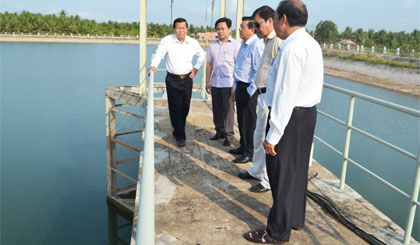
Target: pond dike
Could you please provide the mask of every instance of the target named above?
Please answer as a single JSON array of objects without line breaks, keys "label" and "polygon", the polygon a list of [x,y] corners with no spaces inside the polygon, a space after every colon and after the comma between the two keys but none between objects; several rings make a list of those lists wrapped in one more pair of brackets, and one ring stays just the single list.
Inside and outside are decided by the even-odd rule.
[{"label": "pond dike", "polygon": [[[211,101],[192,100],[186,127],[187,139],[185,147],[180,148],[176,146],[176,141],[172,134],[166,99],[155,99],[155,106],[155,244],[251,244],[241,236],[249,230],[265,228],[267,218],[272,202],[271,192],[259,193],[252,193],[247,189],[258,182],[254,180],[243,180],[237,177],[238,173],[250,169],[252,163],[242,164],[231,163],[235,157],[227,152],[231,147],[222,146],[223,140],[211,141],[210,138],[215,132],[212,118]],[[347,185],[343,191],[339,189],[339,179],[317,162],[313,161],[309,169],[309,176],[317,176],[310,179],[308,189],[312,192],[322,195],[331,199],[347,218],[360,228],[387,244],[402,244],[404,231],[351,188]],[[305,225],[304,229],[297,231],[293,230],[289,244],[369,244],[328,214],[315,202],[308,197]],[[130,244],[135,244],[135,231],[137,224],[137,216],[132,224],[134,229]],[[239,133],[236,125],[234,147],[239,146]],[[411,244],[420,244],[412,239]]]}]

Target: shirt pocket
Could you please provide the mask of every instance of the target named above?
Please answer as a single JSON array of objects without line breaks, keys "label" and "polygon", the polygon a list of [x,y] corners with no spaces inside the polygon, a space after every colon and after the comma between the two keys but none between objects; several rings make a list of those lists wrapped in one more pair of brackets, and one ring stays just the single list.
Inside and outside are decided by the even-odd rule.
[{"label": "shirt pocket", "polygon": [[226,63],[228,65],[232,67],[235,65],[235,55],[234,50],[230,49],[232,48],[228,48],[224,50],[223,49],[222,58],[222,63]]}]

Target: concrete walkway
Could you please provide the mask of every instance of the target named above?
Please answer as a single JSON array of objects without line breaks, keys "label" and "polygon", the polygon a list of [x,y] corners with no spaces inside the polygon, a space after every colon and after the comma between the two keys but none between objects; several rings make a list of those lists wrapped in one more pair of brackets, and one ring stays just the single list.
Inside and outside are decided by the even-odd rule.
[{"label": "concrete walkway", "polygon": [[[246,190],[257,181],[245,181],[237,177],[238,172],[247,170],[251,167],[251,163],[237,165],[231,162],[235,158],[227,151],[231,148],[223,146],[223,140],[215,141],[208,140],[214,133],[211,108],[211,102],[204,102],[200,100],[193,100],[186,128],[187,136],[186,147],[181,148],[177,147],[172,132],[166,100],[155,100],[155,107],[155,220],[156,244],[250,244],[241,235],[249,230],[265,228],[266,221],[272,202],[271,192],[257,194]],[[342,191],[338,189],[339,180],[315,161],[310,168],[310,176],[318,173],[317,177],[312,179],[309,184],[309,190],[330,197],[343,210],[347,213],[349,218],[360,227],[378,238],[387,244],[400,244],[403,237],[403,230],[396,225],[349,187]],[[326,214],[316,203],[308,198],[305,228],[299,231],[292,231],[290,244],[367,244],[362,239]],[[239,133],[236,132],[234,144],[238,146]],[[419,244],[413,240],[413,244]]]}]

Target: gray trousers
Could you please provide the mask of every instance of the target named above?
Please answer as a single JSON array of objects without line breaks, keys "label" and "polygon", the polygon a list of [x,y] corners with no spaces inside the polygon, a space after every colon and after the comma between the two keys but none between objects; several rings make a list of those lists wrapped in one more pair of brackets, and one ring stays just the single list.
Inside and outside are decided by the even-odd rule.
[{"label": "gray trousers", "polygon": [[231,96],[231,88],[229,87],[217,88],[219,87],[212,87],[211,90],[212,101],[213,119],[215,127],[217,133],[224,134],[229,140],[233,139],[234,132],[233,128],[234,122],[234,107],[233,102]]}]

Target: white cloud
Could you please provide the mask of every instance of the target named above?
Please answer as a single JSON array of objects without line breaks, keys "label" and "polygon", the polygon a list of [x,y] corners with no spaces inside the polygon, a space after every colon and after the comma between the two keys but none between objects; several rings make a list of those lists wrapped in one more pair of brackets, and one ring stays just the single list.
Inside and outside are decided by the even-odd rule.
[{"label": "white cloud", "polygon": [[231,1],[232,4],[231,5],[226,7],[228,15],[232,16],[236,16],[237,2],[235,1]]},{"label": "white cloud", "polygon": [[79,15],[81,18],[86,19],[91,19],[93,18],[91,13],[87,11],[80,11],[76,12],[76,15]]},{"label": "white cloud", "polygon": [[312,10],[317,12],[321,10],[321,7],[318,5],[314,5],[313,7],[312,5]]},{"label": "white cloud", "polygon": [[405,8],[412,8],[414,5],[414,0],[403,0],[402,3],[402,7]]}]

